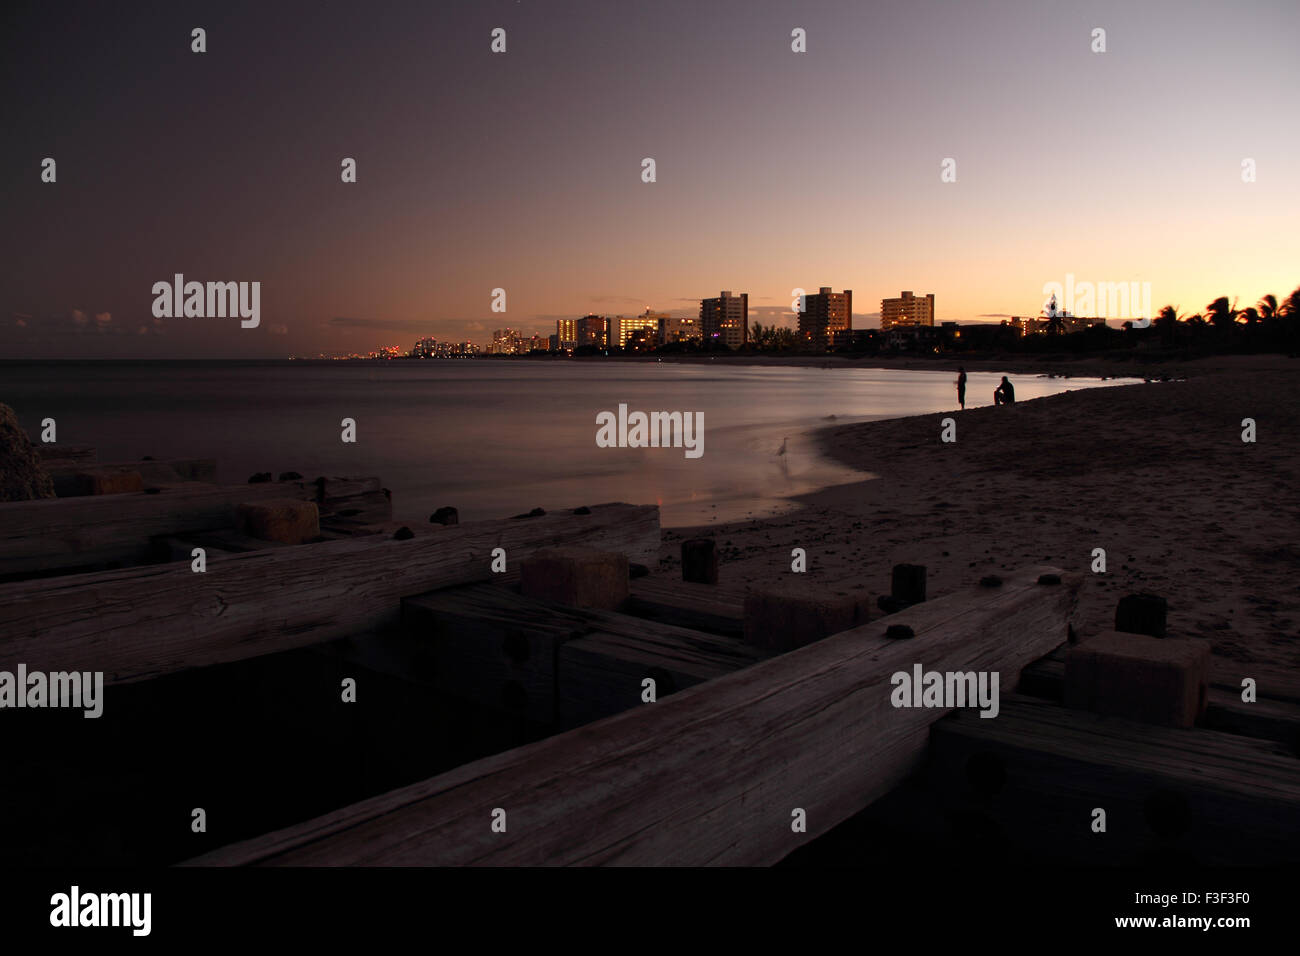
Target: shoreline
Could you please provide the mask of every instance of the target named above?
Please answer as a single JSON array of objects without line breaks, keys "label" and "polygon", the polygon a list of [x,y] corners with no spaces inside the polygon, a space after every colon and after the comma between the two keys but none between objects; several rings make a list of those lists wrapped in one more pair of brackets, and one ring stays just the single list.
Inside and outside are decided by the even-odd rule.
[{"label": "shoreline", "polygon": [[[827,426],[811,434],[828,459],[879,477],[797,496],[798,510],[768,518],[665,530],[660,569],[677,574],[679,540],[701,534],[716,537],[726,583],[762,586],[790,574],[790,549],[806,548],[809,572],[821,583],[851,591],[887,594],[891,566],[903,562],[927,565],[930,597],[938,596],[990,574],[1044,562],[1086,574],[1075,626],[1083,638],[1112,627],[1117,599],[1126,594],[1148,590],[1168,598],[1170,635],[1210,640],[1216,668],[1244,676],[1300,667],[1300,543],[1300,426],[1289,412],[1300,405],[1300,376],[1270,371],[1221,370],[1181,381],[1078,390],[1003,406]],[[939,441],[940,418],[955,417],[959,441],[946,445]],[[1241,441],[1241,418],[1255,417],[1260,432],[1254,445]],[[1106,573],[1090,573],[1096,547],[1106,550]]]},{"label": "shoreline", "polygon": [[665,363],[692,365],[713,364],[759,367],[818,367],[828,370],[857,369],[955,372],[961,365],[972,371],[1024,375],[1102,378],[1191,378],[1233,371],[1291,371],[1300,374],[1300,359],[1274,353],[1210,355],[1192,358],[1176,358],[1158,351],[1135,350],[1105,352],[1093,356],[1068,353],[946,353],[935,357],[904,353],[894,356],[868,355],[769,353],[686,354],[572,357],[564,356],[477,356],[472,358],[420,360],[398,359],[219,358],[199,359],[98,359],[76,358],[44,359],[0,359],[0,367],[109,366],[170,366],[174,367],[267,366],[351,367],[358,366],[459,366],[474,362]]}]

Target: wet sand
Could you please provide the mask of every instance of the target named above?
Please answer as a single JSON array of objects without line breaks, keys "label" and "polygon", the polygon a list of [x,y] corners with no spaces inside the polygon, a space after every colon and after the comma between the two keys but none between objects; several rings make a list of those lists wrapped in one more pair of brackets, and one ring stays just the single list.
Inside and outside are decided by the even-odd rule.
[{"label": "wet sand", "polygon": [[[1116,601],[1127,592],[1150,591],[1168,598],[1170,634],[1204,638],[1213,642],[1216,672],[1251,676],[1300,667],[1300,388],[1300,361],[1263,356],[1258,360],[1224,360],[1183,381],[1082,390],[1015,404],[852,424],[816,432],[823,451],[842,464],[876,474],[878,479],[830,488],[801,498],[803,509],[774,518],[666,532],[661,572],[678,574],[679,541],[696,533],[716,535],[721,549],[723,581],[758,586],[789,574],[791,548],[806,547],[811,577],[847,589],[887,594],[891,565],[905,561],[927,565],[931,598],[990,574],[1043,562],[1087,574],[1075,626],[1083,637],[1113,626]],[[950,413],[957,421],[957,443],[940,442],[940,420]],[[1094,548],[1106,549],[1107,573],[1090,573]],[[1257,421],[1257,443],[1242,442],[1242,418]]]}]

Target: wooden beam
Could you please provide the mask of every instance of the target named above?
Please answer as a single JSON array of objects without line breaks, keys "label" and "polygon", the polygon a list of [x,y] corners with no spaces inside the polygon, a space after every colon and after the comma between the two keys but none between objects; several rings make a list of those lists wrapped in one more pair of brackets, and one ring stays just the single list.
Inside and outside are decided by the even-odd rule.
[{"label": "wooden beam", "polygon": [[75,445],[41,442],[38,435],[32,442],[35,452],[42,461],[70,460],[82,463],[94,462],[97,458],[97,451],[95,447],[86,445]]},{"label": "wooden beam", "polygon": [[493,583],[410,596],[402,601],[404,633],[378,636],[358,647],[358,661],[374,669],[392,671],[424,679],[446,693],[525,715],[535,721],[574,727],[639,705],[643,677],[655,677],[660,697],[750,665],[766,656],[738,640],[609,611],[571,607],[526,597]]},{"label": "wooden beam", "polygon": [[740,638],[744,632],[744,588],[688,582],[661,575],[635,579],[631,583],[631,596],[624,609],[627,613],[673,625]]},{"label": "wooden beam", "polygon": [[[1174,729],[1070,710],[1046,701],[1014,695],[1004,699],[998,719],[982,720],[963,714],[934,724],[927,782],[959,819],[974,815],[984,822],[977,829],[1001,833],[1000,842],[1078,862],[1131,865],[1179,860],[1185,865],[1300,863],[1300,761],[1275,743],[1202,729]],[[1094,807],[1106,810],[1106,833],[1092,831]]]},{"label": "wooden beam", "polygon": [[139,472],[146,485],[197,481],[211,483],[216,482],[216,461],[212,459],[154,459],[131,462],[89,463],[70,458],[46,459],[41,465],[54,481],[56,494],[63,498],[88,494],[83,482],[77,476],[81,473],[102,470],[123,470]]},{"label": "wooden beam", "polygon": [[272,482],[230,486],[184,483],[161,487],[157,494],[145,493],[79,497],[0,503],[0,578],[115,562],[130,563],[153,559],[152,537],[234,528],[236,505],[274,498],[294,497],[319,502],[323,513],[377,496],[384,498],[378,477],[358,479],[328,479],[324,485],[314,481]]},{"label": "wooden beam", "polygon": [[[290,828],[198,857],[193,864],[372,865],[713,864],[768,865],[854,814],[903,780],[921,762],[932,725],[944,708],[894,708],[890,676],[921,662],[928,671],[998,670],[1005,690],[1014,684],[1020,668],[1065,640],[1081,578],[1060,572],[1060,584],[1036,584],[1041,567],[1010,575],[996,592],[973,586],[675,694],[670,698],[492,757]],[[917,636],[903,641],[884,637],[892,624],[909,624]],[[507,811],[506,833],[491,831],[494,808]],[[791,826],[795,808],[806,811],[807,832],[795,833]]]},{"label": "wooden beam", "polygon": [[192,573],[189,561],[0,585],[0,668],[21,661],[35,670],[104,670],[106,682],[130,682],[178,670],[253,657],[358,633],[397,621],[402,596],[490,578],[491,551],[499,546],[514,564],[537,548],[582,542],[647,559],[659,546],[658,508],[612,504],[592,507],[588,515],[554,514],[526,520],[507,519],[441,527],[439,533],[400,540],[375,536],[232,554],[210,565],[205,573]]},{"label": "wooden beam", "polygon": [[[1208,729],[1279,742],[1300,755],[1300,705],[1286,696],[1273,697],[1268,693],[1278,685],[1261,681],[1259,698],[1253,703],[1243,702],[1239,689],[1231,690],[1212,684],[1208,690],[1206,714],[1199,724]],[[1023,671],[1020,689],[1024,694],[1062,703],[1064,690],[1064,662],[1049,657],[1033,663]],[[1248,672],[1250,665],[1238,665]],[[1282,693],[1290,693],[1284,686]]]}]

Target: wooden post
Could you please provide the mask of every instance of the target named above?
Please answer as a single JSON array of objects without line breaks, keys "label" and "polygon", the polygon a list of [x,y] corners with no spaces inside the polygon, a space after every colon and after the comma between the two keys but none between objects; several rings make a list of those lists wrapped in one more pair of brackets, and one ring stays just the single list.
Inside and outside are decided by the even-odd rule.
[{"label": "wooden post", "polygon": [[1115,622],[1115,631],[1146,635],[1162,639],[1166,633],[1167,601],[1162,597],[1147,593],[1128,595],[1120,599],[1117,606]]},{"label": "wooden post", "polygon": [[681,545],[682,581],[715,585],[718,580],[718,561],[715,541],[710,538],[696,538],[683,541]]},{"label": "wooden post", "polygon": [[920,603],[926,601],[926,580],[927,570],[926,566],[909,564],[895,564],[892,570],[891,581],[891,596],[905,605]]}]

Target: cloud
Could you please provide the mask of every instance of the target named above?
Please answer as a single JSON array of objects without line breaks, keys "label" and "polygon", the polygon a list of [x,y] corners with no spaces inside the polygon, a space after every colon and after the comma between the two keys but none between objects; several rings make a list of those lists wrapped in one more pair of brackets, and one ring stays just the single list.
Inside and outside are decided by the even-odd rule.
[{"label": "cloud", "polygon": [[637,304],[642,302],[644,298],[629,296],[605,295],[589,297],[589,301],[594,302],[604,303],[608,302],[613,303],[630,303]]},{"label": "cloud", "polygon": [[987,313],[983,314],[979,314],[975,317],[982,318],[1010,318],[1015,317],[1010,314],[1000,313]]}]

